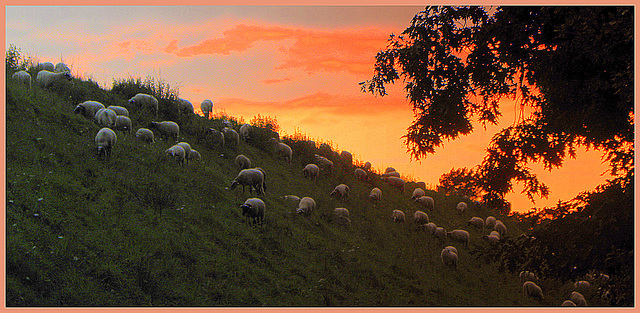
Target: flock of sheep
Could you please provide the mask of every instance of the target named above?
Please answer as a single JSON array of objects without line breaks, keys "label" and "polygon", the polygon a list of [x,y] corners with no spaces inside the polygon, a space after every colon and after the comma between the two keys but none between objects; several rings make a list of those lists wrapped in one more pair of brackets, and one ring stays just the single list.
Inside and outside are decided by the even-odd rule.
[{"label": "flock of sheep", "polygon": [[[96,154],[98,158],[109,158],[117,140],[116,130],[129,133],[133,130],[128,108],[110,105],[106,107],[100,102],[89,100],[76,105],[74,112],[94,121],[101,127],[95,137]],[[432,212],[435,208],[434,198],[426,196],[424,189],[418,187],[413,190],[411,199],[420,209],[413,213],[413,222],[442,244],[448,239],[454,244],[460,244],[466,247],[470,240],[470,233],[464,229],[456,229],[448,231],[429,220],[428,212]],[[165,154],[181,165],[190,161],[201,159],[201,154],[185,142],[178,142],[180,130],[179,125],[174,121],[150,122],[148,128],[140,127],[136,132],[136,138],[147,143],[155,142],[153,129],[165,140],[172,140],[177,143],[166,150]],[[240,170],[228,189],[233,190],[241,184],[244,193],[245,187],[249,186],[249,194],[254,190],[258,196],[266,194],[266,172],[260,167],[251,168],[251,159],[239,153],[234,160]],[[492,245],[496,244],[508,233],[505,224],[491,215],[485,219],[476,216],[467,221],[467,226],[490,231],[489,235],[483,235],[482,239]],[[47,88],[57,80],[71,80],[70,69],[63,63],[54,64],[48,62],[37,64],[39,71],[35,80],[38,85]],[[238,147],[241,138],[246,142],[251,135],[252,126],[248,124],[241,125],[237,133],[228,121],[225,126],[221,131],[209,129],[210,134],[224,146]],[[332,161],[316,153],[314,163],[307,164],[302,170],[302,176],[312,180],[317,180],[321,172],[331,175],[334,165]],[[254,223],[263,224],[267,205],[258,197],[248,198],[241,206],[242,215],[252,219]],[[140,93],[128,100],[129,105],[157,116],[158,110],[158,100],[152,95]],[[523,284],[523,293],[533,298],[544,299],[542,290],[536,283],[537,279],[531,271],[524,271],[519,274]],[[297,214],[311,214],[316,208],[316,201],[310,197],[300,198],[294,195],[285,195],[285,199],[295,202],[297,206],[296,210]],[[580,281],[575,284],[576,290],[561,306],[586,306],[586,301],[580,291],[590,288],[588,281]],[[440,256],[442,263],[447,267],[455,269],[458,265],[459,251],[451,244],[442,249]],[[405,182],[394,168],[389,167],[381,176],[384,182],[404,193]],[[277,156],[290,163],[293,153],[291,147],[275,138],[270,138],[269,143]],[[341,207],[333,209],[333,221],[348,227],[351,223],[348,208]],[[346,184],[339,184],[330,192],[330,196],[342,200],[348,200],[350,189]],[[358,181],[368,181],[371,165],[368,161],[362,168],[355,168],[354,175]],[[31,75],[25,71],[13,73],[12,78],[23,83],[31,88]],[[178,99],[178,106],[180,111],[193,113],[193,106],[188,100]],[[406,219],[404,212],[396,209],[391,213],[391,220],[403,224]],[[202,113],[208,118],[213,108],[212,100],[204,100],[201,104]],[[374,187],[368,196],[371,201],[379,202],[383,196],[380,188]],[[342,151],[339,158],[351,166],[353,158],[348,151]],[[468,209],[467,203],[461,201],[454,209],[461,215]]]}]

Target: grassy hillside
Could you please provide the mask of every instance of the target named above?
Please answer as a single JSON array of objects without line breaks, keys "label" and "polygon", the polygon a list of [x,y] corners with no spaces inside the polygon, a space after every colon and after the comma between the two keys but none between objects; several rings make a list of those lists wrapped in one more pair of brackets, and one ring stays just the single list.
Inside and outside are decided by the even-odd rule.
[{"label": "grassy hillside", "polygon": [[[121,82],[108,92],[90,81],[72,80],[45,90],[34,85],[31,90],[12,81],[8,71],[6,110],[6,218],[7,306],[519,306],[558,305],[569,296],[566,290],[548,292],[541,302],[523,296],[518,276],[497,271],[497,265],[477,259],[472,252],[488,244],[479,238],[488,232],[465,226],[470,217],[496,215],[488,209],[469,202],[469,210],[461,216],[453,211],[460,199],[427,191],[435,200],[435,210],[428,213],[431,220],[446,229],[465,228],[472,236],[469,248],[431,238],[414,225],[411,217],[418,207],[409,200],[416,183],[409,183],[403,194],[385,184],[376,174],[369,183],[356,181],[351,167],[339,165],[331,176],[322,175],[318,182],[302,178],[301,170],[319,150],[301,141],[286,140],[295,150],[291,163],[276,158],[265,143],[271,134],[262,128],[250,143],[241,143],[237,149],[220,149],[205,133],[206,128],[221,128],[222,121],[178,114],[168,90],[133,81]],[[139,91],[158,92],[165,91],[158,120],[174,120],[181,125],[181,138],[202,154],[202,160],[183,167],[168,159],[162,152],[175,143],[160,140],[150,145],[139,142],[133,134],[118,133],[118,142],[109,161],[96,159],[93,139],[99,128],[94,122],[72,112],[75,106],[86,99],[130,108],[135,130],[154,119],[127,105],[127,98]],[[267,172],[266,220],[263,226],[253,226],[241,213],[239,205],[252,195],[239,189],[227,190],[239,170],[232,160],[241,152]],[[290,194],[314,197],[319,208],[307,217],[295,213],[296,206],[281,197]],[[440,261],[440,252],[445,245],[455,245],[460,253],[458,270],[446,269]],[[332,209],[343,206],[350,210],[351,227],[339,225],[332,220]],[[332,188],[342,182],[351,187],[351,195],[346,203],[329,197]],[[393,223],[390,216],[393,209],[402,209],[408,216],[406,225]],[[378,205],[368,201],[368,193],[375,186],[383,190],[383,199]],[[496,216],[506,222],[511,237],[522,233],[508,217]],[[545,290],[559,287],[552,282],[540,283]]]}]

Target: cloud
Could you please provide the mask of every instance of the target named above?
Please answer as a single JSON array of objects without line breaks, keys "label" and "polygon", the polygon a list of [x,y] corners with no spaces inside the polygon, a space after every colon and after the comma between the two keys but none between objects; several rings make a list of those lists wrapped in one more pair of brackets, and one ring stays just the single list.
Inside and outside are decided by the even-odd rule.
[{"label": "cloud", "polygon": [[284,77],[286,78],[276,79],[266,79],[262,81],[262,83],[268,85],[281,83],[291,81],[295,80],[294,79],[294,77]]}]

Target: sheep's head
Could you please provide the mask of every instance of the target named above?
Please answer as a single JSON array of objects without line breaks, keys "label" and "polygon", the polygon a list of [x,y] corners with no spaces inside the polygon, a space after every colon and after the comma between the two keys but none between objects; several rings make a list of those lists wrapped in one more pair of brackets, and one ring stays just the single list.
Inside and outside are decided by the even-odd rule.
[{"label": "sheep's head", "polygon": [[242,215],[245,216],[254,216],[256,212],[255,211],[251,205],[247,204],[243,204],[240,206],[242,209]]},{"label": "sheep's head", "polygon": [[74,112],[76,114],[80,114],[78,113],[84,114],[85,110],[85,107],[81,104],[80,104],[75,107]]}]

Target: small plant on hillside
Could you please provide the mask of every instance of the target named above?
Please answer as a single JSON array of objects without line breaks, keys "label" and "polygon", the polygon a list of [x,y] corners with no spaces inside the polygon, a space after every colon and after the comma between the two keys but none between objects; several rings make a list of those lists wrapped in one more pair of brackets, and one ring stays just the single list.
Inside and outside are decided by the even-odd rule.
[{"label": "small plant on hillside", "polygon": [[8,72],[23,70],[26,70],[27,68],[32,62],[31,58],[22,55],[21,50],[14,45],[15,44],[10,44],[9,48],[6,52],[5,60],[6,70]]}]

